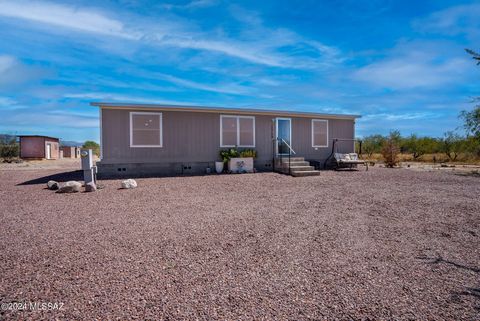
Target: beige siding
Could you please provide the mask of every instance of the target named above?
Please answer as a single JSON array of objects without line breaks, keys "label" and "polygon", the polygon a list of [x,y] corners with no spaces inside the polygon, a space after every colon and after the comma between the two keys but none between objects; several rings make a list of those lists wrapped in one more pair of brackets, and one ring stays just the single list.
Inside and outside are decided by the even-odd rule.
[{"label": "beige siding", "polygon": [[46,154],[47,144],[50,144],[51,146],[51,152],[50,159],[59,159],[60,157],[59,149],[59,145],[58,141],[55,141],[48,138],[46,138],[45,141],[44,150],[45,148],[45,156]]},{"label": "beige siding", "polygon": [[[102,109],[102,164],[133,163],[162,163],[185,162],[212,162],[219,159],[218,154],[220,148],[220,113],[173,111],[162,111],[163,123],[163,147],[140,147],[130,148],[130,133],[129,112],[137,110],[111,109]],[[292,145],[298,156],[302,156],[308,159],[324,159],[331,153],[331,139],[336,138],[353,138],[354,132],[354,122],[350,120],[329,119],[329,147],[313,149],[311,134],[311,118],[292,117]],[[255,115],[255,143],[258,156],[258,160],[271,160],[273,151],[272,134],[275,117],[268,115]],[[353,143],[350,143],[350,150],[353,149]]]}]

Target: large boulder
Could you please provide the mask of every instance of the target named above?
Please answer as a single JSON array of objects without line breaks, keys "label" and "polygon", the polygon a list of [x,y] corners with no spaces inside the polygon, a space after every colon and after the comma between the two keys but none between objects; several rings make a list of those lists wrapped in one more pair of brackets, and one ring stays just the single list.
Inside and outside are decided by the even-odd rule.
[{"label": "large boulder", "polygon": [[47,182],[47,188],[50,190],[58,190],[59,188],[59,183],[55,181],[51,180]]},{"label": "large boulder", "polygon": [[85,185],[85,192],[95,192],[97,189],[96,184],[94,182],[90,182],[86,184]]},{"label": "large boulder", "polygon": [[73,193],[80,192],[81,190],[82,184],[76,181],[69,181],[64,184],[57,190],[57,193]]},{"label": "large boulder", "polygon": [[137,182],[135,180],[131,179],[127,179],[127,180],[122,181],[121,185],[122,189],[127,189],[136,188],[137,186]]}]

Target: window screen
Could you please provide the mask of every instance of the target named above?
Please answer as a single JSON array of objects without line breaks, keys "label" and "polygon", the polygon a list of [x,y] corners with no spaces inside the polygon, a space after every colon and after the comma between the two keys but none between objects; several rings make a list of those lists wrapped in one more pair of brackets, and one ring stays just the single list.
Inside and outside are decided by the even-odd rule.
[{"label": "window screen", "polygon": [[241,147],[255,147],[255,121],[254,117],[248,116],[229,116],[221,115],[221,147],[232,147],[236,146]]},{"label": "window screen", "polygon": [[153,113],[131,112],[130,115],[131,140],[130,142],[131,147],[162,147],[162,113]]},{"label": "window screen", "polygon": [[225,117],[225,116],[221,118],[222,126],[222,145],[225,146],[234,146],[238,145],[237,140],[237,118],[235,117]]},{"label": "window screen", "polygon": [[312,146],[315,147],[328,147],[328,120],[312,120]]},{"label": "window screen", "polygon": [[252,118],[239,118],[239,133],[239,146],[253,146],[255,145],[254,140],[254,119]]}]

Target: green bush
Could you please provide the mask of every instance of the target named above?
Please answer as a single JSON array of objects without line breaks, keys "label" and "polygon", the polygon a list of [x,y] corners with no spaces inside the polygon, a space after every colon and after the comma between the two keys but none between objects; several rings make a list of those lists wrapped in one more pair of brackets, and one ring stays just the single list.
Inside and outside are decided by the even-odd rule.
[{"label": "green bush", "polygon": [[92,151],[95,155],[99,156],[100,154],[100,145],[97,143],[93,141],[86,141],[82,146],[83,148],[92,149]]},{"label": "green bush", "polygon": [[224,163],[226,163],[232,158],[239,157],[240,155],[240,154],[236,148],[229,148],[231,149],[221,150],[220,151],[220,157]]},{"label": "green bush", "polygon": [[438,152],[438,143],[435,138],[425,137],[418,137],[413,134],[407,138],[402,138],[401,148],[402,152],[408,153],[412,154],[413,159],[416,160],[422,156],[426,154]]},{"label": "green bush", "polygon": [[256,151],[253,149],[246,149],[240,152],[240,157],[251,157],[256,158],[257,154],[256,156]]},{"label": "green bush", "polygon": [[442,150],[449,159],[451,161],[455,161],[461,152],[465,151],[466,147],[465,140],[460,136],[451,131],[447,132],[446,132],[442,141],[443,142],[443,146]]},{"label": "green bush", "polygon": [[373,157],[371,156],[375,153],[380,153],[382,149],[382,146],[385,140],[385,137],[381,136],[383,135],[372,135],[365,137],[362,141],[362,151],[366,153],[368,157]]},{"label": "green bush", "polygon": [[0,145],[0,157],[4,159],[10,159],[19,157],[19,145],[17,144],[10,144],[6,145]]},{"label": "green bush", "polygon": [[253,149],[245,149],[241,151],[240,151],[236,148],[229,148],[231,149],[220,150],[220,157],[224,163],[227,163],[231,158],[242,157],[251,157],[256,158],[257,155],[255,150]]}]

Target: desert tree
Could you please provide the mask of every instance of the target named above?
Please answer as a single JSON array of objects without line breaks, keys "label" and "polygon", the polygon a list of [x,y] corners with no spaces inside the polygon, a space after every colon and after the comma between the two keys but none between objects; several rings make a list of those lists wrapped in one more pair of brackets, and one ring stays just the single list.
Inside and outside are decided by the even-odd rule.
[{"label": "desert tree", "polygon": [[[460,113],[460,116],[464,123],[463,127],[467,133],[468,136],[472,136],[476,138],[478,140],[480,140],[480,105],[476,105],[473,110],[469,111],[465,111],[465,110]],[[480,97],[476,97],[475,101],[480,102]]]},{"label": "desert tree", "polygon": [[385,140],[385,138],[381,135],[376,134],[378,135],[371,135],[367,136],[362,139],[362,150],[366,153],[369,158],[375,153],[380,153],[382,148],[382,145]]},{"label": "desert tree", "polygon": [[95,155],[99,156],[100,152],[100,145],[94,141],[85,141],[85,142],[82,147],[84,148],[91,149]]},{"label": "desert tree", "polygon": [[444,153],[449,159],[451,161],[455,161],[458,157],[460,153],[464,150],[464,140],[461,136],[457,134],[452,131],[449,131],[444,134],[444,137],[442,141],[442,149]]},{"label": "desert tree", "polygon": [[[463,110],[460,114],[460,118],[462,118],[464,122],[464,126],[463,126],[467,133],[467,136],[472,136],[478,141],[476,142],[480,141],[480,103],[480,97],[475,97],[473,102],[478,104],[470,111]],[[465,49],[472,57],[473,59],[477,61],[477,65],[480,65],[480,54],[470,49]]]},{"label": "desert tree", "polygon": [[473,57],[471,58],[477,61],[477,65],[480,65],[480,54],[470,49],[465,49],[465,51]]}]

